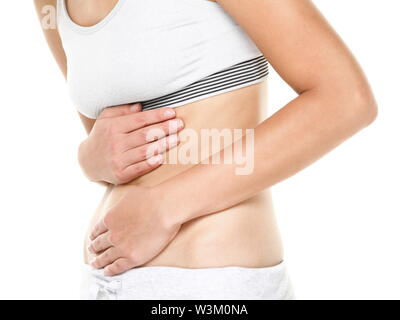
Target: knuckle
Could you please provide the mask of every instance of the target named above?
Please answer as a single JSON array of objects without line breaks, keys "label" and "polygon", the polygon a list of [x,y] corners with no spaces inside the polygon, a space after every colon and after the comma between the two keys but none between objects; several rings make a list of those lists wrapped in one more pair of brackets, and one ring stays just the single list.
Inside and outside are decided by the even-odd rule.
[{"label": "knuckle", "polygon": [[130,266],[139,266],[145,262],[142,261],[144,261],[141,256],[138,252],[133,252],[135,253],[131,253],[128,257],[128,262]]},{"label": "knuckle", "polygon": [[158,138],[159,137],[155,134],[154,133],[154,129],[150,128],[145,132],[143,139],[146,143],[149,143],[157,140]]},{"label": "knuckle", "polygon": [[121,171],[123,166],[122,167],[122,162],[119,157],[114,156],[114,157],[111,158],[111,167],[112,171],[116,173],[116,172],[120,172]]},{"label": "knuckle", "polygon": [[98,251],[97,250],[97,245],[96,241],[93,241],[90,246],[91,250],[94,252]]},{"label": "knuckle", "polygon": [[120,269],[121,269],[122,265],[121,267],[121,262],[119,261],[115,261],[111,267],[110,265],[110,271],[115,273],[116,272]]},{"label": "knuckle", "polygon": [[147,136],[147,132],[144,130],[140,130],[136,132],[136,136],[139,140],[141,143],[146,142]]},{"label": "knuckle", "polygon": [[100,228],[99,224],[96,224],[94,228],[93,235],[97,235],[99,233],[100,229]]},{"label": "knuckle", "polygon": [[[164,107],[166,108],[159,108],[157,111],[157,115],[158,119],[162,119],[169,118],[172,116],[173,112],[172,108]],[[170,114],[167,113],[169,112]]]},{"label": "knuckle", "polygon": [[89,251],[91,252],[95,252],[95,248],[93,244],[93,243],[89,245]]},{"label": "knuckle", "polygon": [[137,262],[137,255],[132,252],[130,252],[127,256],[128,259],[131,264],[136,264]]},{"label": "knuckle", "polygon": [[174,120],[170,120],[165,122],[162,124],[162,129],[165,133],[166,134],[171,131],[176,131],[176,126],[177,128],[176,121]]},{"label": "knuckle", "polygon": [[151,127],[148,131],[147,136],[147,140],[150,141],[154,141],[158,140],[166,135],[166,129],[165,129],[167,125],[165,123]]},{"label": "knuckle", "polygon": [[[161,151],[161,142],[159,141],[153,143],[146,148],[146,159],[148,160],[152,157],[160,153]],[[147,168],[146,163],[148,166],[149,162],[149,160],[148,162],[147,160],[145,165]]]},{"label": "knuckle", "polygon": [[118,237],[116,233],[114,232],[110,232],[109,236],[108,234],[108,239],[111,244],[116,245],[118,242]]},{"label": "knuckle", "polygon": [[96,268],[100,268],[102,267],[104,263],[103,258],[99,256],[95,261],[95,266]]},{"label": "knuckle", "polygon": [[[158,143],[154,143],[152,144],[146,148],[146,154],[144,155],[145,159],[149,160],[152,157],[158,154],[159,154],[160,151],[159,150]],[[147,167],[146,164],[148,164],[149,161],[145,161],[147,162],[143,165]]]},{"label": "knuckle", "polygon": [[151,154],[152,151],[150,146],[148,147],[139,149],[139,154],[138,154],[141,160],[146,159],[149,154]]},{"label": "knuckle", "polygon": [[102,254],[101,259],[104,261],[109,261],[110,257],[110,253],[109,250],[107,250]]},{"label": "knuckle", "polygon": [[135,122],[137,126],[143,127],[147,126],[148,122],[147,117],[145,114],[140,114],[135,117]]},{"label": "knuckle", "polygon": [[152,134],[151,135],[151,130],[142,130],[140,133],[140,137],[141,141],[146,142],[150,142],[154,140],[154,138]]},{"label": "knuckle", "polygon": [[167,139],[165,138],[161,139],[163,140],[158,141],[157,146],[157,150],[159,153],[165,150],[166,150],[167,146]]}]

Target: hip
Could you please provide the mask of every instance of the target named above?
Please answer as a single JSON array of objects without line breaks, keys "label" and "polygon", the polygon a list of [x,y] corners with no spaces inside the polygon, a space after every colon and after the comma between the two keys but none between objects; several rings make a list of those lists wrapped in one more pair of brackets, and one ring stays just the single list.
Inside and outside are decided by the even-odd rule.
[{"label": "hip", "polygon": [[281,261],[274,266],[262,268],[251,268],[232,266],[213,268],[201,268],[197,269],[161,266],[134,268],[120,275],[111,277],[103,275],[102,270],[97,270],[85,265],[83,272],[83,280],[81,288],[81,298],[91,300],[287,300],[294,299],[293,289],[285,262]]}]

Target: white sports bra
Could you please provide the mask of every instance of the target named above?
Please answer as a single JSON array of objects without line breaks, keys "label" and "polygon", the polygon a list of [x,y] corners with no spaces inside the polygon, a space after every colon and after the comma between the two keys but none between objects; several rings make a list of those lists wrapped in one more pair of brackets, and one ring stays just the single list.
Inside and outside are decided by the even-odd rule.
[{"label": "white sports bra", "polygon": [[117,105],[141,102],[144,110],[168,106],[175,107],[262,81],[268,75],[268,62],[256,46],[244,32],[217,3],[206,0],[120,0],[107,16],[101,22],[89,27],[80,26],[73,22],[68,14],[64,0],[57,0],[58,29],[67,58],[67,81],[69,93],[79,112],[90,118],[96,118],[104,108]]}]

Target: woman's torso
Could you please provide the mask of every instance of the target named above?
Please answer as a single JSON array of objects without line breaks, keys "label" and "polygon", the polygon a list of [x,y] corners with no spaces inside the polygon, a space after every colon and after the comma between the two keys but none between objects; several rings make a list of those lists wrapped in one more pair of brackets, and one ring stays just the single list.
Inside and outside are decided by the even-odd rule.
[{"label": "woman's torso", "polygon": [[[252,267],[262,267],[274,265],[281,261],[283,253],[279,234],[277,228],[272,206],[270,192],[266,190],[258,195],[222,212],[198,218],[184,224],[177,235],[163,251],[145,265],[164,265],[194,268],[213,267],[232,265]],[[242,129],[253,128],[265,118],[267,105],[266,98],[266,82],[262,82],[244,88],[201,100],[176,108],[177,116],[183,119],[185,123],[185,130],[193,130],[200,135],[200,129]],[[98,23],[109,13],[118,1],[114,0],[92,1],[69,1],[68,10],[71,17],[78,24],[88,26]],[[187,169],[194,164],[185,165],[179,164],[166,164],[130,183],[145,186],[153,186]],[[112,207],[124,194],[129,187],[129,184],[121,186],[112,186],[108,188],[90,223],[88,231],[106,214],[108,208]],[[85,246],[85,262],[88,263],[92,258],[86,249],[88,240],[86,237]],[[180,144],[177,148],[178,152],[183,146],[194,142],[188,141]],[[179,133],[182,139],[185,135],[185,131]]]},{"label": "woman's torso", "polygon": [[[160,254],[145,265],[161,265],[197,268],[233,265],[252,267],[262,267],[275,265],[281,261],[283,255],[281,243],[275,219],[269,189],[258,195],[233,207],[218,213],[198,218],[183,225],[177,236]],[[185,130],[193,130],[200,135],[200,129],[244,129],[253,128],[262,120],[266,107],[266,81],[234,91],[192,103],[175,109],[178,117],[182,118],[185,123],[185,129],[178,135],[183,136],[181,144],[177,148],[178,152],[186,144],[194,143],[194,140],[185,140]],[[143,186],[153,186],[189,168],[192,164],[166,164],[130,183]],[[88,232],[124,194],[129,187],[128,185],[110,187],[101,204],[96,211],[89,227]],[[93,257],[85,249],[85,260],[87,264]],[[85,248],[89,240],[86,238]],[[219,131],[215,131],[217,136]]]}]

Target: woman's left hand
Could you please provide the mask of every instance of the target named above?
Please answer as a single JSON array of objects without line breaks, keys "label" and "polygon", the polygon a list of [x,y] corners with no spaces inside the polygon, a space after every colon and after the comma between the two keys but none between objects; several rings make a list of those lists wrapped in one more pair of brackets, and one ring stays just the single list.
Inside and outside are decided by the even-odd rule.
[{"label": "woman's left hand", "polygon": [[90,235],[90,240],[89,251],[96,254],[96,258],[90,264],[97,269],[104,268],[105,275],[116,275],[144,264],[152,259],[162,251],[176,235],[179,230],[181,225],[176,223],[172,223],[170,218],[171,210],[161,201],[161,197],[153,193],[155,189],[135,186],[129,186],[127,193],[119,200],[115,206],[110,209],[102,220],[95,226]]}]

